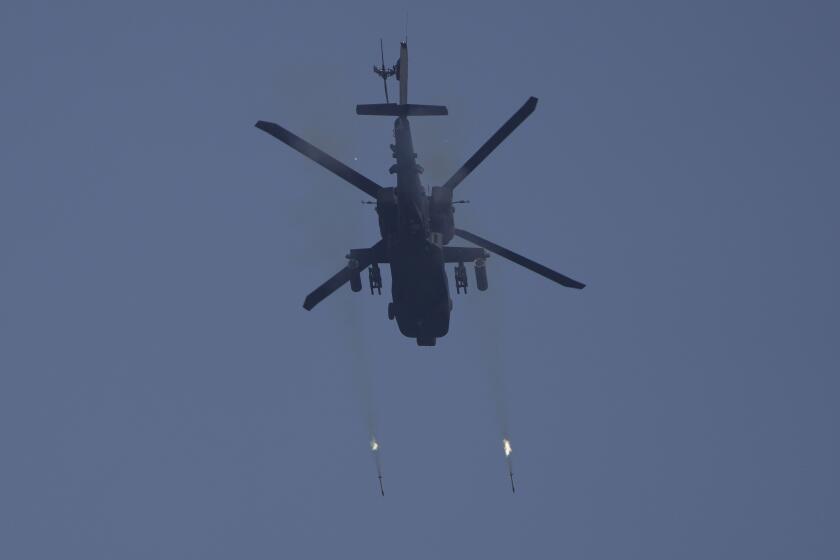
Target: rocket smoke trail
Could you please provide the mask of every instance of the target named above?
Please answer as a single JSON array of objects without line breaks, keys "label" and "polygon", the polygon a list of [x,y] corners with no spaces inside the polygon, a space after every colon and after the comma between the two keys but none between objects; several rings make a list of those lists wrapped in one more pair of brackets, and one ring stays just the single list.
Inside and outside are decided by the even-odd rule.
[{"label": "rocket smoke trail", "polygon": [[506,393],[503,381],[503,373],[505,368],[504,349],[506,341],[501,329],[505,323],[502,302],[498,300],[498,296],[494,296],[494,301],[484,301],[478,311],[480,316],[479,329],[481,348],[479,355],[484,358],[483,368],[486,374],[491,396],[494,402],[496,415],[500,431],[508,474],[511,484],[511,491],[515,493],[512,462],[508,411],[506,404]]},{"label": "rocket smoke trail", "polygon": [[[368,436],[376,465],[376,473],[379,483],[380,495],[385,495],[382,483],[382,460],[376,436],[379,432],[374,397],[372,374],[373,369],[368,358],[363,311],[360,306],[369,303],[351,299],[339,290],[332,303],[336,321],[347,335],[345,339],[347,350],[346,367],[341,372],[350,376]],[[338,219],[331,217],[328,224],[318,223],[316,228],[310,222],[307,230],[314,230],[309,237],[318,254],[319,259],[333,263],[340,263],[342,255],[347,249],[336,250],[332,245],[334,239],[345,240],[349,237],[361,237],[363,232],[359,221],[365,217],[361,214],[353,215],[340,211]],[[316,202],[311,201],[314,208]]]},{"label": "rocket smoke trail", "polygon": [[[281,205],[286,221],[293,224],[306,244],[291,243],[292,261],[295,265],[304,266],[312,275],[313,286],[322,280],[318,272],[319,268],[325,274],[332,274],[335,268],[345,264],[343,255],[347,252],[347,239],[363,239],[371,216],[355,209],[358,195],[349,191],[345,194],[336,191],[336,178],[317,170],[308,163],[301,163],[301,169],[312,169],[311,175],[307,170],[308,184],[287,194]],[[330,90],[323,73],[315,71],[308,65],[298,65],[288,69],[298,78],[308,83],[321,85],[314,95],[297,96],[292,94],[283,79],[274,84],[279,98],[287,100],[309,116],[297,131],[307,139],[343,161],[348,161],[358,148],[345,135],[336,134],[336,130],[347,129],[341,123],[351,123],[357,117],[341,112],[323,111],[324,107],[329,105],[329,97],[317,93]],[[350,371],[342,370],[339,374],[350,375],[370,442],[377,441],[378,425],[373,395],[370,364],[366,350],[364,323],[359,300],[351,301],[346,292],[340,291],[331,300],[332,314],[348,336],[344,339],[347,346],[345,363]],[[343,200],[352,204],[356,211],[320,212],[325,200]],[[374,456],[381,489],[382,469],[380,452],[375,451]]]},{"label": "rocket smoke trail", "polygon": [[384,497],[383,476],[380,445],[376,435],[378,431],[376,410],[374,405],[370,363],[368,359],[364,337],[365,330],[363,325],[358,302],[347,301],[345,306],[346,310],[349,350],[351,354],[351,374],[366,422],[370,446],[374,458],[381,495]]}]

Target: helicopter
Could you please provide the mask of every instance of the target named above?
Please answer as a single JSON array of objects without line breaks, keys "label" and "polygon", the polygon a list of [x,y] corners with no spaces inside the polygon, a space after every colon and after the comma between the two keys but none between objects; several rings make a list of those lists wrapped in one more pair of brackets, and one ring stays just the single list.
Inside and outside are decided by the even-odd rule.
[{"label": "helicopter", "polygon": [[[408,117],[448,115],[447,106],[410,104],[408,100],[408,41],[401,41],[399,58],[393,67],[385,67],[383,46],[380,39],[381,65],[373,68],[384,84],[386,103],[357,105],[356,114],[395,117],[393,129],[394,142],[389,146],[395,162],[388,171],[396,177],[396,187],[383,187],[278,124],[260,120],[254,125],[372,197],[378,217],[381,239],[368,248],[351,249],[346,256],[347,265],[306,296],[303,306],[308,311],[348,282],[355,293],[362,290],[362,273],[367,270],[371,294],[383,292],[380,264],[389,264],[392,281],[392,300],[387,307],[388,319],[396,320],[400,333],[415,340],[418,346],[434,346],[437,339],[448,333],[452,308],[446,265],[453,264],[456,293],[466,292],[468,285],[467,263],[474,263],[476,286],[480,292],[488,289],[486,262],[491,252],[566,287],[582,290],[585,285],[532,260],[468,231],[456,228],[454,221],[454,204],[467,201],[452,201],[455,188],[535,110],[538,99],[531,97],[442,185],[431,187],[429,194],[420,179],[423,169],[417,162]],[[394,76],[399,83],[399,103],[390,103],[387,78]],[[478,247],[448,246],[456,235]]]}]

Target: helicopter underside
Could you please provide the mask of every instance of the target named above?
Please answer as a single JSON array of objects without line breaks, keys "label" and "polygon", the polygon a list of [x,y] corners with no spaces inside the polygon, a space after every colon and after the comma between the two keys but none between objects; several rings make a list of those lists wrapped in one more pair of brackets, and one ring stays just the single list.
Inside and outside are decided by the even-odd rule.
[{"label": "helicopter underside", "polygon": [[392,255],[390,263],[392,282],[392,303],[389,314],[396,319],[399,329],[403,335],[417,339],[418,346],[434,346],[436,338],[444,336],[448,333],[451,307],[447,277],[441,248],[429,243],[418,253],[412,254]]}]

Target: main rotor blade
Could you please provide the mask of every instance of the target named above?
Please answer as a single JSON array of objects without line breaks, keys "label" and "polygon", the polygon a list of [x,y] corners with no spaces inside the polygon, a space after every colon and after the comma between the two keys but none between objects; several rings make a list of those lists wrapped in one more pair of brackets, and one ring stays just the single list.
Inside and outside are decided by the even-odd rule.
[{"label": "main rotor blade", "polygon": [[353,256],[357,259],[357,268],[352,269],[348,266],[342,269],[331,277],[307,296],[304,302],[303,306],[306,310],[310,310],[345,284],[350,281],[352,274],[360,273],[374,262],[379,262],[384,242],[380,241],[369,249],[357,250],[352,251]]},{"label": "main rotor blade", "polygon": [[383,187],[352,169],[323,151],[284,128],[274,123],[259,120],[254,126],[276,138],[358,188],[374,198]]},{"label": "main rotor blade", "polygon": [[499,145],[533,112],[538,101],[536,97],[530,97],[522,107],[506,122],[475,153],[443,186],[448,189],[452,190],[465,178]]},{"label": "main rotor blade", "polygon": [[306,310],[310,310],[346,283],[350,281],[352,272],[349,267],[345,267],[308,295],[305,300],[303,306]]},{"label": "main rotor blade", "polygon": [[496,254],[564,286],[577,289],[585,288],[585,284],[581,283],[544,266],[521,255],[465,230],[455,229],[454,233],[458,236]]}]

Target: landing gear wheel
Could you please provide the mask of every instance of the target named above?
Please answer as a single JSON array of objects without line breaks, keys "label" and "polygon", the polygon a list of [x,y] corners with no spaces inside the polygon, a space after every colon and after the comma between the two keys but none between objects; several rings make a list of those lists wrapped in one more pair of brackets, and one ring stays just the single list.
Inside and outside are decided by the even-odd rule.
[{"label": "landing gear wheel", "polygon": [[436,346],[436,337],[417,336],[417,346]]},{"label": "landing gear wheel", "polygon": [[394,320],[395,316],[394,307],[394,303],[390,302],[388,305],[387,312],[389,321],[390,320]]}]

